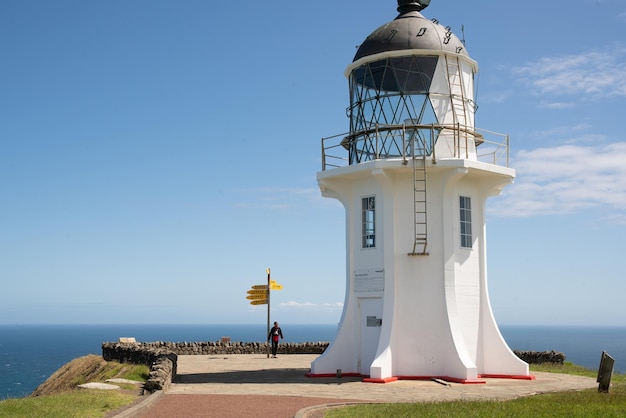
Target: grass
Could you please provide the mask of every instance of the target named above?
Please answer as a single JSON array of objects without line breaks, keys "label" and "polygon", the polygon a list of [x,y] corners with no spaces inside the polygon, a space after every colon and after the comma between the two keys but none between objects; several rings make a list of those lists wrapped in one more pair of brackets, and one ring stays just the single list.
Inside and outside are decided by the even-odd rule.
[{"label": "grass", "polygon": [[30,396],[25,398],[8,399],[0,401],[0,418],[8,417],[15,418],[29,417],[64,418],[69,417],[92,418],[105,417],[109,412],[114,411],[132,403],[137,400],[140,390],[138,385],[128,384],[118,384],[122,390],[80,389],[78,385],[90,382],[104,382],[108,379],[121,378],[143,382],[147,380],[149,371],[148,367],[143,365],[122,364],[117,362],[104,362],[100,356],[90,355],[76,359],[59,369]]},{"label": "grass", "polygon": [[149,371],[147,366],[141,365],[123,364],[115,362],[108,362],[107,367],[99,369],[90,374],[88,380],[84,375],[80,375],[73,379],[72,383],[76,385],[87,383],[87,380],[91,382],[104,382],[108,379],[117,378],[121,378],[143,382],[147,380]]},{"label": "grass", "polygon": [[[556,364],[536,364],[530,365],[531,372],[543,372],[558,373],[583,376],[597,378],[597,371],[589,369],[573,364],[570,362],[566,362],[562,365]],[[613,374],[611,381],[614,383],[626,383],[626,374],[618,375],[620,374]]]},{"label": "grass", "polygon": [[612,390],[610,394],[600,393],[594,390],[588,390],[577,392],[565,392],[539,395],[507,401],[459,401],[435,403],[391,404],[381,404],[361,405],[329,410],[323,417],[327,418],[342,418],[349,417],[370,418],[386,416],[401,417],[445,417],[449,418],[482,417],[531,417],[535,418],[570,417],[586,418],[591,417],[605,418],[626,416],[626,385],[622,384]]},{"label": "grass", "polygon": [[[612,378],[612,385],[609,393],[599,393],[596,389],[536,395],[507,401],[460,401],[433,403],[405,403],[358,405],[328,410],[324,418],[346,418],[350,417],[371,418],[384,416],[403,417],[448,417],[452,418],[481,417],[531,417],[535,418],[550,417],[600,417],[605,418],[626,416],[626,374],[614,374]],[[569,363],[562,365],[532,365],[531,370],[537,372],[548,372],[572,374],[596,378],[597,372]]]},{"label": "grass", "polygon": [[94,389],[73,391],[47,396],[0,400],[0,417],[14,418],[31,417],[64,418],[94,418],[103,417],[109,412],[130,404],[136,400],[136,395],[114,391],[105,391]]}]

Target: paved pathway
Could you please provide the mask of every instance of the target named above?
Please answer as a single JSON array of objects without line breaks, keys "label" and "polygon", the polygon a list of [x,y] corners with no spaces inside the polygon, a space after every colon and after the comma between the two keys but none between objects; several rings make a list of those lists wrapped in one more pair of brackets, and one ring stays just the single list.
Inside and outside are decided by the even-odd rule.
[{"label": "paved pathway", "polygon": [[321,416],[314,405],[343,404],[357,402],[424,402],[454,400],[504,400],[541,393],[586,389],[598,387],[595,379],[577,376],[547,373],[536,373],[536,380],[486,379],[486,384],[456,384],[444,385],[431,381],[398,381],[386,384],[364,383],[358,378],[309,378],[304,375],[309,371],[311,361],[318,355],[283,355],[275,359],[262,355],[216,355],[212,356],[178,356],[178,374],[170,389],[122,416],[151,418],[184,416],[189,417],[292,417],[296,416],[309,417]]}]

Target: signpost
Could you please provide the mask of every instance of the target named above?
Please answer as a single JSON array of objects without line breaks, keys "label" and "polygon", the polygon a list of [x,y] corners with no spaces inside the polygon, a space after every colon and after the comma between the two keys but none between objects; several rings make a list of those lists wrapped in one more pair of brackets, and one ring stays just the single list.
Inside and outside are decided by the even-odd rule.
[{"label": "signpost", "polygon": [[267,295],[268,291],[267,289],[263,290],[251,289],[253,290],[248,290],[247,294],[255,296],[258,295]]},{"label": "signpost", "polygon": [[283,286],[279,284],[275,281],[274,280],[270,280],[270,285],[269,283],[270,290],[282,290]]},{"label": "signpost", "polygon": [[[268,307],[267,312],[267,335],[269,335],[270,329],[270,294],[271,290],[282,290],[283,286],[270,278],[270,269],[266,268],[267,278],[267,284],[251,286],[251,289],[247,291],[246,299],[250,300],[250,305],[260,305],[267,304]],[[267,357],[269,358],[269,343]]]},{"label": "signpost", "polygon": [[[266,299],[262,299],[258,300],[254,300],[249,303],[252,305],[257,305],[268,304],[268,300]],[[269,335],[269,330],[268,333]]]}]

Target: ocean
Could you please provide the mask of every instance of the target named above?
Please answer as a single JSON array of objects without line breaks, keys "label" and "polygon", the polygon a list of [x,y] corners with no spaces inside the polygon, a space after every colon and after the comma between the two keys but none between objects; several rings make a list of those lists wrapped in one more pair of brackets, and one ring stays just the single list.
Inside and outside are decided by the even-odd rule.
[{"label": "ocean", "polygon": [[[106,342],[115,342],[121,337],[133,337],[142,342],[167,341],[179,342],[216,341],[228,335],[232,341],[261,342],[266,340],[266,325],[222,325],[0,325],[0,399],[28,396],[40,384],[63,365],[76,358],[89,354],[101,355],[101,343]],[[597,369],[603,351],[608,352],[615,360],[614,373],[626,373],[626,327],[500,326],[501,333],[511,348],[515,350],[554,351],[565,353],[567,361],[592,369]],[[331,341],[336,333],[337,325],[292,325],[280,323],[287,343]]]}]

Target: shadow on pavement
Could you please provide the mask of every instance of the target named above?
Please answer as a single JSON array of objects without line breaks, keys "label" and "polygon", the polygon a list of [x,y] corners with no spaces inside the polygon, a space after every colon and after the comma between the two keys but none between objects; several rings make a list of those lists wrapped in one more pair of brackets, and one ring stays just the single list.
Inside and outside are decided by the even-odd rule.
[{"label": "shadow on pavement", "polygon": [[337,384],[363,381],[358,377],[326,378],[328,377],[310,377],[304,376],[310,369],[273,369],[265,369],[249,371],[237,371],[221,372],[180,374],[176,376],[173,382],[179,384],[204,384],[208,383],[231,384],[278,384],[293,383],[320,384],[324,385],[329,384]]}]

